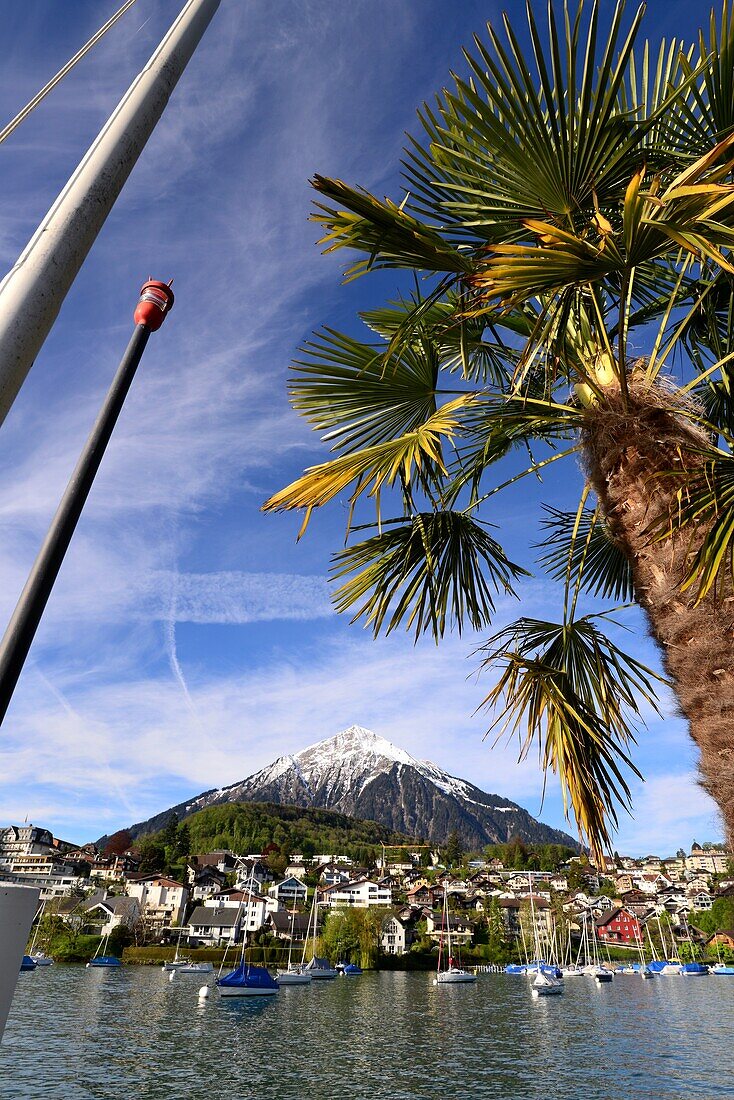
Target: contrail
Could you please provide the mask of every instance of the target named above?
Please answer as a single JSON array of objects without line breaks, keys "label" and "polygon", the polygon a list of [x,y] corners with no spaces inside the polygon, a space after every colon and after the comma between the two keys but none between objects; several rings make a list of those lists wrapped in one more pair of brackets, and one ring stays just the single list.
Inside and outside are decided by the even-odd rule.
[{"label": "contrail", "polygon": [[[95,755],[97,760],[97,766],[107,775],[107,783],[117,796],[120,802],[132,816],[138,811],[131,803],[125,790],[119,782],[113,769],[98,744],[95,738],[91,737],[87,743],[87,749]],[[68,716],[76,720],[81,727],[83,724],[83,717],[73,707],[65,696],[48,678],[39,667],[38,663],[34,663],[33,668],[35,674]]]},{"label": "contrail", "polygon": [[198,722],[199,718],[190,693],[177,655],[176,636],[176,630],[179,574],[177,568],[173,574],[169,615],[164,624],[165,636],[168,651],[169,663],[172,671],[182,690],[189,711]]}]

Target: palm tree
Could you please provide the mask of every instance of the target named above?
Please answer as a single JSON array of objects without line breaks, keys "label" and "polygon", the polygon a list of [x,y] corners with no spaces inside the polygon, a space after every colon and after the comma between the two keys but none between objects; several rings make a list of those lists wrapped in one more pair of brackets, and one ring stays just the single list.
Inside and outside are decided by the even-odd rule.
[{"label": "palm tree", "polygon": [[544,509],[540,564],[565,587],[559,622],[520,619],[487,639],[481,654],[498,677],[486,700],[496,729],[519,733],[522,754],[537,742],[544,768],[559,774],[566,806],[597,855],[609,846],[619,804],[629,807],[630,748],[644,703],[655,703],[655,675],[603,633],[610,611],[581,614],[584,597],[641,606],[699,753],[702,782],[721,808],[730,840],[734,840],[734,395],[732,391],[734,267],[727,257],[734,240],[734,22],[727,2],[696,45],[640,43],[642,8],[625,28],[622,4],[603,27],[596,4],[560,18],[550,9],[546,35],[527,8],[527,54],[507,18],[502,39],[491,26],[466,57],[469,72],[419,113],[423,134],[405,150],[406,193],[400,204],[316,175],[325,248],[356,251],[348,279],[383,267],[413,271],[413,287],[384,308],[360,314],[368,330],[363,340],[325,328],[304,347],[291,384],[292,405],[329,439],[336,454],[272,497],[265,509],[305,509],[304,530],[312,510],[346,493],[350,503],[348,530],[360,539],[334,556],[335,605],[387,633],[401,623],[439,639],[448,627],[482,629],[491,622],[497,593],[511,592],[525,570],[509,559],[491,532],[501,492],[557,462],[580,456],[585,476],[576,510]]}]

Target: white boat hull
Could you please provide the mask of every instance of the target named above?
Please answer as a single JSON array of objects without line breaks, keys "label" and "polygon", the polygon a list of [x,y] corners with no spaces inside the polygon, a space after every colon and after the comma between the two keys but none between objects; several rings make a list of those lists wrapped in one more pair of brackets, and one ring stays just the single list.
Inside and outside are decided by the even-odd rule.
[{"label": "white boat hull", "polygon": [[311,984],[313,974],[296,971],[278,971],[276,977],[280,986],[291,985],[307,985]]},{"label": "white boat hull", "polygon": [[213,973],[213,964],[209,962],[204,962],[202,963],[198,963],[188,964],[178,968],[175,972],[181,975],[191,975]]},{"label": "white boat hull", "polygon": [[561,983],[547,986],[533,986],[532,991],[532,996],[535,998],[562,994],[564,990]]},{"label": "white boat hull", "polygon": [[454,968],[438,974],[435,980],[435,984],[448,984],[471,983],[476,982],[476,976],[469,972],[458,968]]},{"label": "white boat hull", "polygon": [[244,986],[218,986],[219,993],[223,997],[238,997],[269,996],[277,994],[279,988],[256,988]]}]

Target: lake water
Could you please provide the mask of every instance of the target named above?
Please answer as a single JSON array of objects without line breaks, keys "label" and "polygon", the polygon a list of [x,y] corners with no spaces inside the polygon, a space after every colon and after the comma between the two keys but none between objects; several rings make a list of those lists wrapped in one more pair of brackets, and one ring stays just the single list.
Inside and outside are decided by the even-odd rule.
[{"label": "lake water", "polygon": [[128,966],[114,972],[57,965],[22,974],[0,1052],[0,1100],[333,1100],[393,1100],[474,1098],[491,1100],[671,1100],[734,1097],[734,977],[640,979],[623,976],[600,988],[589,977],[568,980],[564,996],[532,1001],[528,978],[481,974],[475,985],[433,987],[431,974],[377,973],[283,989],[273,998],[221,1001],[213,988],[209,1000],[198,1002],[201,977],[168,979],[159,969]]}]

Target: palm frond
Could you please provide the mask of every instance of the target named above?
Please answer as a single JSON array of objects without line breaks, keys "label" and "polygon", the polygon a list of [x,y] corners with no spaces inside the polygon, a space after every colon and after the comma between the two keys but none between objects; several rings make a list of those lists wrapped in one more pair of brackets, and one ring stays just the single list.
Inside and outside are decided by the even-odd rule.
[{"label": "palm frond", "polygon": [[549,533],[539,545],[544,551],[539,558],[539,563],[552,578],[562,581],[568,572],[578,576],[580,589],[595,596],[613,600],[616,604],[634,600],[634,592],[631,565],[613,538],[605,521],[598,510],[584,509],[579,517],[574,513],[544,505],[545,517],[541,524]]},{"label": "palm frond", "polygon": [[437,641],[443,636],[447,623],[461,632],[465,625],[477,630],[488,624],[495,609],[494,597],[498,593],[514,594],[511,582],[527,572],[508,559],[499,543],[488,533],[487,525],[459,511],[436,511],[416,514],[409,518],[384,521],[376,534],[336,554],[333,559],[332,579],[339,580],[349,577],[335,593],[334,602],[340,612],[357,607],[352,623],[363,617],[377,637],[384,625],[388,634],[407,618],[406,629],[414,628],[416,637],[429,630]]},{"label": "palm frond", "polygon": [[345,277],[350,280],[372,269],[385,268],[415,268],[425,271],[462,275],[470,270],[470,259],[448,242],[435,230],[414,218],[401,206],[388,199],[381,201],[363,190],[351,188],[343,182],[316,175],[312,181],[313,186],[321,194],[346,208],[341,210],[318,203],[312,219],[326,228],[326,234],[319,243],[325,245],[325,254],[345,247],[369,254],[368,258],[357,261],[346,270]]},{"label": "palm frond", "polygon": [[291,402],[317,429],[328,432],[324,439],[334,442],[334,449],[355,449],[388,441],[413,430],[430,418],[436,412],[436,389],[439,365],[435,346],[429,339],[415,340],[398,356],[390,356],[384,346],[365,344],[335,330],[326,329],[303,347],[304,358],[295,361],[290,387]]},{"label": "palm frond", "polygon": [[465,298],[451,291],[441,299],[433,300],[426,309],[421,298],[394,301],[385,307],[364,311],[360,315],[364,322],[381,336],[401,346],[423,338],[428,338],[438,357],[441,369],[454,373],[460,372],[467,381],[491,384],[498,387],[505,387],[517,364],[520,352],[500,335],[502,329],[506,330],[509,340],[520,332],[526,337],[531,330],[530,320],[518,313],[508,315],[500,310],[477,314],[469,312]]},{"label": "palm frond", "polygon": [[610,848],[610,830],[617,825],[617,806],[629,807],[630,793],[623,769],[628,768],[639,775],[627,752],[641,718],[640,708],[643,701],[656,708],[653,681],[661,678],[617,647],[588,616],[560,624],[523,618],[499,631],[482,647],[483,667],[501,671],[499,679],[484,701],[483,708],[501,710],[489,728],[500,736],[519,734],[521,759],[527,756],[533,743],[537,744],[541,768],[559,775],[567,817],[572,809],[582,838],[586,838],[596,855]]},{"label": "palm frond", "polygon": [[665,527],[658,528],[657,537],[662,540],[672,532],[688,528],[695,536],[697,532],[705,532],[693,556],[682,590],[696,586],[698,602],[712,589],[716,589],[725,578],[730,582],[734,576],[734,455],[712,450],[710,454],[701,456],[703,460],[699,466],[685,475],[675,471],[678,481],[683,477],[678,493],[680,504],[676,514]]},{"label": "palm frond", "polygon": [[444,405],[423,423],[404,435],[336,458],[308,469],[302,477],[273,495],[263,506],[263,511],[308,510],[324,505],[354,483],[349,500],[353,504],[364,492],[376,498],[383,486],[392,486],[399,478],[409,484],[412,478],[426,473],[430,476],[436,471],[446,474],[441,444],[453,437],[460,427],[459,414],[471,400],[471,396],[458,398]]}]

